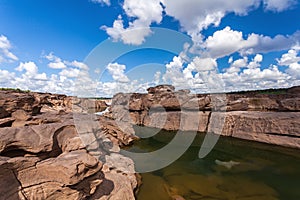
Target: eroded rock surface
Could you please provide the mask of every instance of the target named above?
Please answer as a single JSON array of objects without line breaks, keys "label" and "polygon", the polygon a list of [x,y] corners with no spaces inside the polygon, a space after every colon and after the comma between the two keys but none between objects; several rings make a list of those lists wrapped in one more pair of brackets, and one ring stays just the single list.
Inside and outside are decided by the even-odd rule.
[{"label": "eroded rock surface", "polygon": [[[22,199],[26,200],[33,199],[126,199],[134,199],[134,191],[138,184],[132,160],[119,154],[120,146],[129,145],[137,138],[132,131],[125,132],[112,120],[99,116],[89,114],[88,109],[101,110],[104,104],[95,104],[94,100],[78,99],[75,105],[72,98],[67,96],[35,93],[26,93],[6,92],[0,91],[0,106],[1,111],[0,124],[0,199],[10,200]],[[93,121],[85,121],[92,117]],[[132,129],[127,123],[127,129]],[[73,109],[74,104],[77,108]],[[89,126],[92,124],[97,126]],[[78,112],[71,112],[77,110]]]},{"label": "eroded rock surface", "polygon": [[134,124],[170,130],[177,130],[207,132],[250,140],[291,147],[300,148],[300,125],[299,121],[300,115],[300,98],[299,87],[295,87],[288,89],[273,91],[268,91],[246,92],[226,94],[191,94],[186,90],[175,91],[175,87],[168,85],[163,85],[149,88],[147,94],[127,94],[119,93],[113,97],[110,112],[107,116],[116,120]]}]

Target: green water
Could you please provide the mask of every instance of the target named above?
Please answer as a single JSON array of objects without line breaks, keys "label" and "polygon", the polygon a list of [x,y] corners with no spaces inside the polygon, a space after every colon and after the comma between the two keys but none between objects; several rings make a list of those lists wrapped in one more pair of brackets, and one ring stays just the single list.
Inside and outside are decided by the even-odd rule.
[{"label": "green water", "polygon": [[[286,148],[254,142],[247,141],[226,137],[220,137],[217,144],[207,157],[203,159],[198,159],[198,153],[205,134],[199,133],[191,146],[180,158],[170,165],[162,169],[153,172],[141,174],[143,183],[137,195],[137,200],[164,200],[177,199],[196,200],[200,199],[211,200],[215,199],[230,200],[238,199],[241,200],[273,200],[277,199],[288,200],[300,200],[300,150]],[[175,133],[172,132],[161,131],[151,138],[143,139],[137,142],[127,150],[134,152],[147,152],[154,151],[161,148],[171,140]],[[225,167],[216,160],[223,162],[237,162],[230,168]],[[136,134],[143,134],[139,128],[140,133]]]}]

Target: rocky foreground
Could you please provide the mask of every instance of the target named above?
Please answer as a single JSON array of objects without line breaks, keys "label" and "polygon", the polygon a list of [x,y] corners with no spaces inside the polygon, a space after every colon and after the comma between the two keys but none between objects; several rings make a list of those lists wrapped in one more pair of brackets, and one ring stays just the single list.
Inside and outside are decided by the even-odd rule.
[{"label": "rocky foreground", "polygon": [[[104,101],[94,101],[68,97],[64,95],[58,95],[35,93],[29,93],[9,91],[0,91],[0,196],[0,200],[33,199],[129,199],[134,199],[134,192],[138,185],[138,176],[134,172],[134,165],[132,160],[119,154],[120,146],[127,145],[136,139],[132,131],[124,132],[119,129],[115,122],[103,117],[94,117],[93,125],[97,125],[97,129],[89,124],[89,109],[93,108],[93,112],[103,111],[107,106]],[[81,124],[81,131],[75,125],[76,121]]]},{"label": "rocky foreground", "polygon": [[187,90],[183,90],[175,91],[175,87],[168,85],[160,86],[149,88],[147,94],[126,94],[120,93],[114,96],[108,117],[133,124],[146,126],[169,130],[177,130],[207,132],[227,136],[296,148],[300,148],[300,87],[295,87],[288,89],[282,90],[247,92],[227,94],[192,94]]}]

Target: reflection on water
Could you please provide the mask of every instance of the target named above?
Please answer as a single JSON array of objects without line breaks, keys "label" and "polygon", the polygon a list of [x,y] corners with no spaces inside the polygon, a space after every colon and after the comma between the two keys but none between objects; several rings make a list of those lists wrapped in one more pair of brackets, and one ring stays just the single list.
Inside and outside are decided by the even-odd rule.
[{"label": "reflection on water", "polygon": [[[196,200],[200,199],[211,200],[232,200],[236,199],[241,200],[273,200],[277,199],[290,200],[300,200],[300,151],[276,146],[246,141],[225,137],[221,137],[213,150],[208,156],[203,159],[198,159],[198,153],[205,134],[198,134],[193,144],[186,153],[173,163],[165,168],[154,172],[142,174],[143,183],[137,196],[137,200],[168,200],[173,199],[180,200],[184,199],[189,200]],[[165,131],[161,131],[153,137],[141,140],[127,150],[137,152],[147,152],[156,150],[167,144],[172,138],[175,133]],[[139,132],[144,129],[138,129]]]}]

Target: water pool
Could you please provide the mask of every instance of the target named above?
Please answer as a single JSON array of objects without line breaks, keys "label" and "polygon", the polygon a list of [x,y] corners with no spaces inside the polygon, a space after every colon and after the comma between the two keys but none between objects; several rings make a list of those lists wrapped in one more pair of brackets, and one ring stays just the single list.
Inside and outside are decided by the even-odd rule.
[{"label": "water pool", "polygon": [[[201,199],[210,200],[217,199],[232,200],[236,199],[243,200],[273,200],[277,199],[288,200],[300,200],[300,150],[287,148],[271,145],[248,141],[227,137],[220,137],[216,145],[209,155],[202,159],[198,159],[198,153],[204,137],[205,133],[199,133],[190,147],[181,157],[170,165],[162,169],[155,171],[141,174],[143,183],[137,195],[137,200],[164,200],[177,199],[196,200]],[[132,146],[125,150],[134,152],[148,152],[157,150],[168,144],[176,133],[167,131],[160,131],[155,136],[138,141]],[[142,129],[137,129],[137,135],[142,134]]]}]

